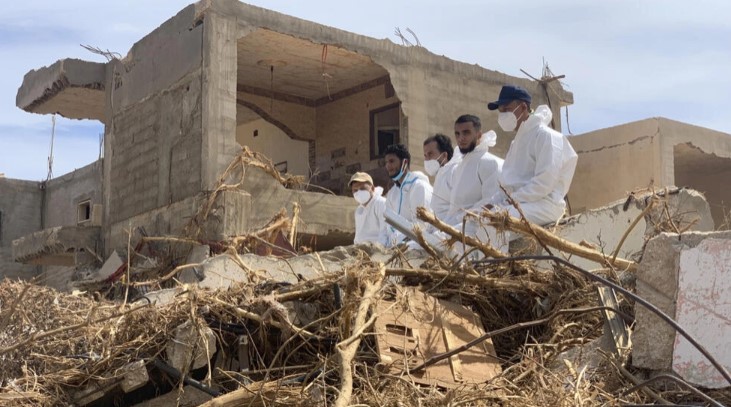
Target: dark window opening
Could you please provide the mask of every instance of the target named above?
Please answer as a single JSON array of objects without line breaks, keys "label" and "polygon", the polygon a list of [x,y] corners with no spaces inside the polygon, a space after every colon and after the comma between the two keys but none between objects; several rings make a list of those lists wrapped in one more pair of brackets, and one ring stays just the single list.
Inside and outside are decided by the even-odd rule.
[{"label": "dark window opening", "polygon": [[400,142],[400,104],[394,104],[370,111],[370,152],[371,160],[381,158],[385,155],[383,153],[387,147]]},{"label": "dark window opening", "polygon": [[78,204],[77,211],[77,223],[84,223],[91,220],[91,202],[88,200]]},{"label": "dark window opening", "polygon": [[274,164],[275,167],[280,173],[285,174],[288,172],[288,163],[287,161],[284,161]]}]

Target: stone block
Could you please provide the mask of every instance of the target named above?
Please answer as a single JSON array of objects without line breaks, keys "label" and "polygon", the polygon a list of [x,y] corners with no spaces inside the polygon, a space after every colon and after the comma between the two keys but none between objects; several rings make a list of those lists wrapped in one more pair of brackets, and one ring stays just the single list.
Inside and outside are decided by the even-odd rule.
[{"label": "stone block", "polygon": [[212,330],[206,326],[197,329],[190,321],[186,321],[175,329],[173,337],[166,346],[166,360],[169,365],[182,372],[200,368],[206,365],[209,361],[209,357],[212,357],[216,350],[216,337]]},{"label": "stone block", "polygon": [[[682,250],[680,254],[678,269],[679,270],[676,306],[676,321],[690,332],[722,365],[731,371],[731,350],[728,346],[728,339],[731,335],[731,277],[731,239],[707,238],[696,247]],[[711,364],[693,345],[680,335],[676,333],[673,354],[673,370],[687,381],[706,388],[714,388],[729,387],[728,383]]]},{"label": "stone block", "polygon": [[133,391],[143,386],[148,382],[149,378],[148,372],[144,360],[139,360],[125,366],[122,370],[124,371],[123,381],[120,384],[121,389],[126,393]]},{"label": "stone block", "polygon": [[[731,293],[731,283],[727,275],[731,267],[731,232],[689,232],[682,235],[663,233],[648,242],[637,272],[636,289],[638,294],[677,321],[706,348],[727,366],[731,368],[731,354],[724,345],[724,338],[731,334],[731,325],[728,316],[731,311],[724,299]],[[677,335],[673,328],[645,308],[637,305],[635,313],[636,325],[632,338],[633,344],[632,358],[634,366],[655,370],[673,370],[688,380],[697,384],[711,387],[718,378],[706,360],[693,348]]]}]

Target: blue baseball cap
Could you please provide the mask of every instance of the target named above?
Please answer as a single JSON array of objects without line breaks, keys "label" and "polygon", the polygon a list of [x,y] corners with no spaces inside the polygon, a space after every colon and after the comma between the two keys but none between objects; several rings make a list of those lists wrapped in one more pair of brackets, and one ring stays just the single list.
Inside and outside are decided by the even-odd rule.
[{"label": "blue baseball cap", "polygon": [[499,97],[497,101],[488,103],[487,106],[489,110],[495,110],[502,106],[507,104],[515,100],[520,100],[529,103],[531,102],[531,96],[526,90],[521,87],[513,85],[504,85],[499,93]]}]

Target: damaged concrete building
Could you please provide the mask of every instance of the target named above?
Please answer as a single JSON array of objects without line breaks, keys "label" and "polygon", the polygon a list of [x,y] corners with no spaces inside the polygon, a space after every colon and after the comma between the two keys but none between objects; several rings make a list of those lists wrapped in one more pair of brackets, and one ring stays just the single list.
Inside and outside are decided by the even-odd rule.
[{"label": "damaged concrete building", "polygon": [[[309,178],[308,190],[288,190],[266,175],[250,171],[241,191],[226,191],[218,205],[215,225],[207,226],[209,239],[240,234],[269,220],[277,211],[298,201],[305,223],[300,232],[320,249],[350,243],[354,229],[351,199],[317,192],[320,185],[341,195],[352,172],[368,171],[380,185],[386,186],[383,149],[399,141],[418,153],[424,138],[436,132],[449,132],[456,117],[466,112],[485,113],[485,101],[496,95],[504,82],[519,83],[535,95],[536,103],[551,105],[557,118],[561,107],[571,103],[573,96],[558,86],[545,90],[537,83],[435,55],[421,47],[408,47],[343,31],[230,0],[215,0],[190,5],[135,44],[124,59],[101,63],[69,59],[27,73],[17,95],[17,106],[29,112],[104,122],[104,159],[39,187],[34,181],[3,185],[11,194],[26,193],[28,216],[4,216],[13,231],[3,241],[3,262],[8,262],[10,241],[32,233],[41,233],[16,244],[16,260],[31,264],[58,264],[52,256],[94,249],[99,258],[126,244],[128,228],[142,226],[152,235],[178,234],[243,145],[267,155],[280,171]],[[76,235],[92,217],[100,240],[91,248],[47,239],[48,228],[63,227],[66,235]],[[511,139],[505,134],[493,150],[504,156]],[[51,191],[63,189],[64,204],[51,203]],[[484,114],[485,128],[496,128],[495,118]],[[421,167],[421,154],[414,154],[414,166]],[[65,236],[51,233],[54,240]]]},{"label": "damaged concrete building", "polygon": [[731,209],[731,191],[721,186],[731,173],[731,135],[709,129],[660,117],[647,119],[598,130],[570,138],[571,143],[579,155],[579,159],[569,195],[569,200],[573,213],[579,213],[626,197],[631,192],[653,188],[658,191],[667,186],[688,187],[703,193],[710,206],[716,228],[729,229],[727,215]]},{"label": "damaged concrete building", "polygon": [[[558,119],[561,108],[573,104],[573,95],[555,82],[550,86],[438,56],[419,46],[403,46],[335,29],[231,0],[205,0],[189,6],[135,44],[125,58],[102,63],[67,59],[27,73],[17,95],[17,106],[26,111],[104,123],[103,159],[45,183],[0,178],[0,277],[27,279],[42,274],[41,283],[64,290],[83,265],[105,263],[101,275],[113,275],[127,263],[115,251],[127,251],[132,231],[142,228],[148,236],[181,236],[203,206],[211,205],[202,232],[197,260],[191,251],[183,264],[192,266],[175,276],[179,282],[202,289],[228,289],[241,280],[242,269],[254,270],[269,282],[292,284],[341,271],[365,252],[373,263],[386,264],[394,254],[381,247],[352,247],[354,201],[348,197],[347,181],[355,171],[367,171],[380,186],[388,187],[383,157],[384,147],[400,141],[413,152],[415,169],[422,167],[422,140],[436,132],[450,133],[455,117],[468,112],[482,116],[485,129],[498,128],[495,115],[486,114],[485,102],[494,99],[503,84],[518,83],[534,95],[534,105],[548,104]],[[571,215],[552,230],[556,236],[598,253],[600,260],[578,256],[572,263],[590,270],[604,263],[610,250],[636,269],[637,293],[656,302],[668,314],[690,324],[710,313],[722,333],[731,333],[723,292],[731,289],[722,277],[697,264],[729,264],[729,232],[708,232],[727,227],[725,205],[731,196],[719,184],[731,169],[731,135],[658,117],[571,137],[580,159],[568,198]],[[709,387],[726,385],[664,325],[638,309],[633,364],[654,371],[672,370]],[[318,252],[282,259],[251,253],[214,257],[208,244],[259,230],[283,208],[293,213],[293,203],[300,207],[297,237]],[[248,167],[236,188],[219,190],[224,174],[244,148],[266,155],[279,173],[304,177],[305,183],[290,187],[260,168]],[[470,315],[442,320],[432,347],[442,352],[483,334],[478,328],[462,332]],[[394,337],[394,344],[384,340],[381,353],[405,354],[404,339],[418,345],[415,329],[382,323],[375,329]],[[142,295],[150,303],[172,301],[187,288],[169,287]],[[454,360],[448,360],[425,383],[458,381]],[[513,136],[498,130],[498,144],[491,151],[504,158]],[[688,234],[659,235],[661,217]],[[726,344],[708,336],[713,350],[720,353]],[[697,365],[705,370],[696,379],[687,367]],[[465,365],[465,372],[477,377],[485,372]],[[707,273],[712,284],[701,284],[695,276]],[[652,200],[662,201],[663,208],[650,208]],[[722,361],[728,366],[731,357],[726,351]],[[704,326],[694,325],[694,332],[704,332]],[[499,370],[499,363],[491,361],[490,369]]]}]

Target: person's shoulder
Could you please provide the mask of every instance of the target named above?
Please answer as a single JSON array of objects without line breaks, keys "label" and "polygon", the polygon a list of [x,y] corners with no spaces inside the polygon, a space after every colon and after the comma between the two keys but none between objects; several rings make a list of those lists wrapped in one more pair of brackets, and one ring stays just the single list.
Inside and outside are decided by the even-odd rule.
[{"label": "person's shoulder", "polygon": [[493,154],[488,151],[483,154],[480,159],[481,163],[488,166],[497,167],[501,166],[504,160],[501,158]]},{"label": "person's shoulder", "polygon": [[554,139],[561,139],[565,138],[565,135],[546,124],[540,124],[537,128],[537,132],[539,137],[549,138]]},{"label": "person's shoulder", "polygon": [[415,178],[414,185],[429,186],[431,186],[431,184],[428,177],[423,173],[419,171],[412,171],[412,175],[413,174]]}]

